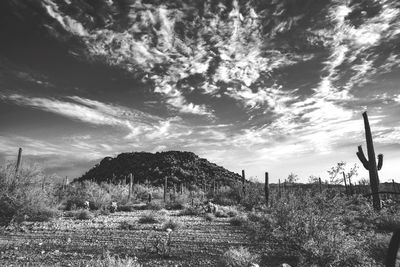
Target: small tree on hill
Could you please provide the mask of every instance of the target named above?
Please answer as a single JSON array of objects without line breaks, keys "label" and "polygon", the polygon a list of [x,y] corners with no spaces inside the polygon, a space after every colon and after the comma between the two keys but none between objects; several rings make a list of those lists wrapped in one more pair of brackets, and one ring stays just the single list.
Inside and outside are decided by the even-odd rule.
[{"label": "small tree on hill", "polygon": [[340,162],[339,162],[333,167],[329,170],[327,171],[329,175],[330,183],[333,184],[341,184],[343,181],[343,177],[337,175],[343,172],[345,168],[346,162],[342,161]]},{"label": "small tree on hill", "polygon": [[292,172],[292,173],[289,174],[286,180],[287,183],[295,183],[298,179],[298,175],[297,175]]}]

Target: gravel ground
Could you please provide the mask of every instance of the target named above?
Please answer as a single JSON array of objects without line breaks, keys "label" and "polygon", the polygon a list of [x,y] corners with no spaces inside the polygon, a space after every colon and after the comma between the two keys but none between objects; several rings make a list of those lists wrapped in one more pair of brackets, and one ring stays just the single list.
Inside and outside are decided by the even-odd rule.
[{"label": "gravel ground", "polygon": [[[23,223],[21,227],[14,229],[2,229],[0,233],[0,266],[87,266],[87,262],[100,257],[107,250],[112,255],[135,257],[145,266],[216,266],[218,260],[223,253],[231,247],[244,246],[257,253],[257,246],[250,241],[243,230],[239,227],[231,226],[228,218],[218,218],[210,222],[201,217],[195,216],[177,216],[177,211],[158,212],[160,222],[155,224],[141,224],[137,222],[140,217],[150,211],[136,211],[132,212],[118,212],[107,216],[101,215],[91,220],[77,220],[70,218],[62,218],[51,222],[35,223]],[[170,219],[179,223],[181,227],[171,232],[171,252],[166,256],[160,255],[149,248],[157,236],[166,240],[168,234],[162,228],[162,224]]]}]

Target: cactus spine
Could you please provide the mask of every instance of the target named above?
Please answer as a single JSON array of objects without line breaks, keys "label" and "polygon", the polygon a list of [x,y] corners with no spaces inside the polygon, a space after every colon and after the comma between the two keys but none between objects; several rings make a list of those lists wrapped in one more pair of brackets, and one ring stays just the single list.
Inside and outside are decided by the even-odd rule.
[{"label": "cactus spine", "polygon": [[383,155],[381,154],[378,155],[378,164],[376,163],[375,154],[373,143],[372,136],[367,114],[365,111],[362,115],[363,115],[365,129],[366,143],[367,143],[368,161],[366,158],[362,149],[362,145],[358,146],[358,151],[356,154],[359,159],[363,165],[365,169],[369,171],[369,175],[372,194],[373,202],[374,209],[379,210],[381,209],[381,206],[379,192],[379,181],[378,170],[382,169],[383,159]]}]

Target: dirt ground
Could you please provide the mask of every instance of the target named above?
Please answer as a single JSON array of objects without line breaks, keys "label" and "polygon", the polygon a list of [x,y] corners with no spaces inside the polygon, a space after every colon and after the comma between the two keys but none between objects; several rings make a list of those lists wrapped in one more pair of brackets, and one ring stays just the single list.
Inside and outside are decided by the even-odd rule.
[{"label": "dirt ground", "polygon": [[[137,222],[140,217],[150,211],[135,211],[131,212],[119,212],[105,216],[100,215],[90,220],[79,220],[64,217],[51,222],[33,223],[25,223],[17,229],[3,229],[0,233],[0,266],[87,266],[87,262],[100,257],[107,250],[112,255],[135,257],[145,266],[216,266],[222,254],[231,247],[245,246],[253,253],[259,253],[257,245],[252,243],[240,227],[229,225],[229,218],[217,218],[213,221],[207,221],[204,217],[194,216],[177,216],[178,211],[167,211],[162,217],[164,221],[156,224],[141,224]],[[162,224],[171,219],[181,224],[179,228],[171,233],[171,250],[170,255],[165,257],[148,248],[153,244],[156,237],[166,238],[166,231],[162,229]]]}]

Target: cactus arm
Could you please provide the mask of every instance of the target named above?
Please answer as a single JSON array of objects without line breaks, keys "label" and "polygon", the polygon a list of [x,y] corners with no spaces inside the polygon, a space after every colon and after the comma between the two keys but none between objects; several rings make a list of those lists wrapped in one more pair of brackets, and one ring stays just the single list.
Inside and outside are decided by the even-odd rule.
[{"label": "cactus arm", "polygon": [[369,163],[365,156],[361,146],[358,146],[358,152],[356,154],[359,159],[363,165],[366,170],[369,170]]},{"label": "cactus arm", "polygon": [[381,170],[383,163],[383,154],[379,154],[378,157],[378,162],[377,169],[380,170]]}]

